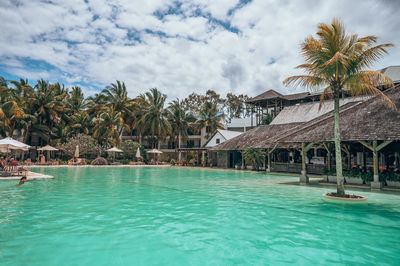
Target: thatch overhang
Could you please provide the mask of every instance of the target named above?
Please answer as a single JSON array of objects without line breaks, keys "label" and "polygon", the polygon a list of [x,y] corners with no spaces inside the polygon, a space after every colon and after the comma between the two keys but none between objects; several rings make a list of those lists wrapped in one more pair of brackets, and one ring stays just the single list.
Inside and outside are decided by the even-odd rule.
[{"label": "thatch overhang", "polygon": [[217,151],[244,150],[248,148],[262,148],[264,147],[259,147],[260,143],[267,143],[267,140],[271,139],[276,136],[279,136],[288,131],[298,126],[301,123],[294,123],[290,124],[268,125],[263,125],[250,130],[215,147],[210,150]]},{"label": "thatch overhang", "polygon": [[275,100],[285,101],[286,102],[297,101],[309,98],[311,99],[315,97],[321,95],[319,94],[312,94],[308,92],[306,92],[291,94],[284,95],[274,90],[269,90],[248,100],[247,99],[246,103],[251,104],[259,104],[263,105],[266,101]]},{"label": "thatch overhang", "polygon": [[[399,85],[384,92],[397,108],[397,110],[392,107],[379,95],[371,98],[363,102],[359,102],[342,106],[340,110],[340,122],[341,140],[350,142],[355,141],[388,140],[400,140],[400,87]],[[304,124],[289,134],[284,135],[274,140],[276,142],[283,143],[320,142],[334,142],[334,112],[332,111],[322,116],[314,119]]]}]

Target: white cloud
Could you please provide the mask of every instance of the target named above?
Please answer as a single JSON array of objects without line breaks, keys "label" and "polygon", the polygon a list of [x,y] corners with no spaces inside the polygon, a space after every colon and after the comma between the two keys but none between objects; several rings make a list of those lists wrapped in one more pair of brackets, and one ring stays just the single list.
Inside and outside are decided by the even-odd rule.
[{"label": "white cloud", "polygon": [[[399,7],[395,2],[374,0],[356,1],[335,0],[323,1],[287,1],[255,0],[240,7],[238,0],[208,1],[183,1],[180,5],[172,0],[139,1],[121,0],[88,0],[87,4],[79,0],[64,1],[56,4],[37,0],[21,2],[18,6],[11,0],[0,2],[0,68],[8,73],[31,79],[63,80],[67,84],[83,82],[89,84],[84,91],[93,95],[98,87],[103,87],[117,79],[125,81],[132,97],[155,86],[168,94],[169,98],[184,97],[196,89],[200,94],[211,88],[224,95],[229,92],[244,93],[253,96],[267,89],[275,89],[284,92],[294,92],[283,87],[282,79],[298,72],[293,68],[301,62],[299,47],[304,38],[315,32],[317,24],[321,22],[329,23],[334,16],[341,17],[350,32],[356,32],[362,35],[379,35],[382,42],[400,43],[398,31],[400,20],[395,12]],[[376,64],[374,68],[399,64],[400,47],[391,49],[391,54]],[[32,64],[24,65],[27,59],[44,61],[57,69],[32,69]],[[206,17],[200,16],[198,10]],[[228,13],[236,7],[233,13]]]}]

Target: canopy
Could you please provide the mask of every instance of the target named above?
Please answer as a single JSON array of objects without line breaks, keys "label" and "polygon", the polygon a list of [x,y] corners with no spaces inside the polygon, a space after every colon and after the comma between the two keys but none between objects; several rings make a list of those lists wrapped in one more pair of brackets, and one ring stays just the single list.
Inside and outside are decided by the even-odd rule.
[{"label": "canopy", "polygon": [[140,152],[140,148],[138,146],[136,154],[136,158],[141,158],[142,157]]},{"label": "canopy", "polygon": [[114,146],[114,147],[107,150],[105,151],[110,152],[123,152],[123,150],[119,149],[118,148]]},{"label": "canopy", "polygon": [[36,149],[39,151],[56,151],[60,150],[49,145],[47,145],[43,147]]},{"label": "canopy", "polygon": [[14,139],[10,137],[8,137],[1,140],[0,141],[0,149],[8,152],[10,150],[28,150],[30,146]]},{"label": "canopy", "polygon": [[163,152],[157,149],[153,149],[148,151],[147,152],[147,153],[160,154],[164,153]]}]

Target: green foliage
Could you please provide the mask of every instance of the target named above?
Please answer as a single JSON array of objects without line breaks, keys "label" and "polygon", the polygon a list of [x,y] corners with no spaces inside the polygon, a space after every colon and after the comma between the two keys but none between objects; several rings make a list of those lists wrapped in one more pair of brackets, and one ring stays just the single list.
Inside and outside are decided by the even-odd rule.
[{"label": "green foliage", "polygon": [[265,125],[269,125],[271,123],[274,118],[274,114],[271,112],[269,113],[267,113],[263,115],[262,120],[262,124]]},{"label": "green foliage", "polygon": [[90,136],[83,134],[79,134],[75,136],[68,139],[65,143],[58,145],[58,149],[63,149],[66,154],[73,157],[76,149],[76,146],[79,146],[79,152],[80,156],[95,156],[100,155],[102,150],[97,141]]},{"label": "green foliage", "polygon": [[147,154],[144,148],[137,142],[130,140],[126,140],[128,141],[123,141],[119,147],[123,150],[123,153],[121,153],[122,157],[132,160],[136,159],[136,156],[137,148],[139,148],[141,156],[144,158],[148,155]]},{"label": "green foliage", "polygon": [[380,173],[380,177],[384,180],[398,182],[400,182],[400,173],[398,173],[389,171],[381,174]]},{"label": "green foliage", "polygon": [[369,170],[366,172],[361,173],[361,178],[364,180],[362,181],[369,182],[373,181],[373,171],[371,170]]},{"label": "green foliage", "polygon": [[243,157],[246,163],[253,166],[253,169],[257,169],[261,166],[262,166],[265,160],[265,152],[260,149],[251,148],[247,148],[243,153]]},{"label": "green foliage", "polygon": [[171,165],[176,165],[176,160],[175,159],[171,159],[170,162]]}]

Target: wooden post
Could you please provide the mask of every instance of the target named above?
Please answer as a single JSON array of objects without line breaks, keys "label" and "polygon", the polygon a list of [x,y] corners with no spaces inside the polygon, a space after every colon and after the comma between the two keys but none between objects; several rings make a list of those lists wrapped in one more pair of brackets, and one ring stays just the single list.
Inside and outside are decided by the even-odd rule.
[{"label": "wooden post", "polygon": [[379,184],[379,188],[381,188],[381,183],[379,181],[379,170],[378,155],[377,146],[377,142],[375,139],[373,142],[373,175],[374,173],[373,180],[374,178],[373,183]]},{"label": "wooden post", "polygon": [[271,170],[271,157],[273,152],[276,148],[277,145],[275,145],[275,147],[266,150],[267,152],[267,163],[266,172],[270,172]]},{"label": "wooden post", "polygon": [[380,181],[379,180],[379,169],[378,156],[378,152],[392,142],[391,140],[385,141],[382,143],[378,145],[378,141],[374,140],[373,142],[372,140],[372,144],[364,141],[359,141],[361,144],[373,152],[373,167],[374,179],[372,183],[371,181],[371,189],[381,189],[382,185]]},{"label": "wooden post", "polygon": [[306,155],[308,151],[314,144],[312,142],[306,145],[303,141],[301,144],[301,151],[302,163],[302,167],[300,179],[300,183],[309,183],[309,177],[307,176],[306,165]]},{"label": "wooden post", "polygon": [[241,162],[242,163],[241,168],[243,170],[245,166],[244,158],[243,154],[243,150],[241,153],[242,153]]}]

